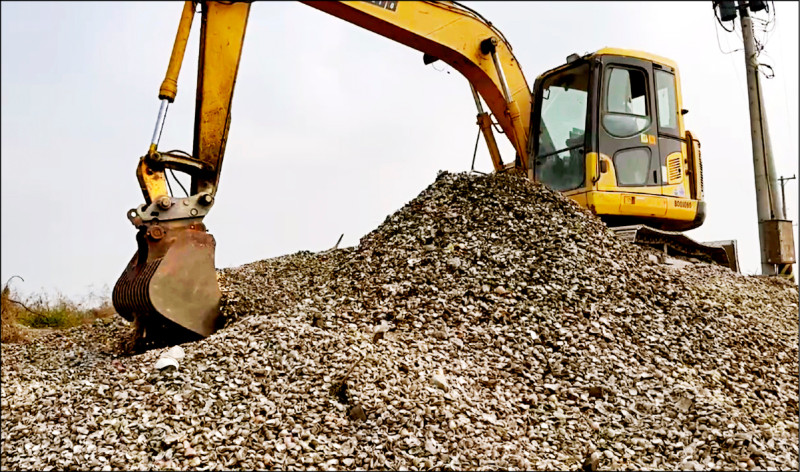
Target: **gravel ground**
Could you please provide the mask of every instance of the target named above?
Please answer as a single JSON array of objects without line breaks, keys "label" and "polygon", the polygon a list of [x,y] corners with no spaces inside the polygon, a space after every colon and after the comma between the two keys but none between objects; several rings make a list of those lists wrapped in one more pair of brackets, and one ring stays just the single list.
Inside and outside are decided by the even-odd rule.
[{"label": "gravel ground", "polygon": [[362,469],[366,468],[478,470],[501,469],[697,470],[798,469],[798,289],[786,281],[741,275],[711,264],[663,265],[653,252],[617,239],[598,219],[557,193],[518,177],[441,173],[433,184],[351,248],[318,253],[302,252],[219,271],[226,327],[203,341],[185,344],[178,368],[155,369],[164,349],[128,357],[119,350],[132,329],[120,319],[43,335],[35,343],[2,346],[2,446],[0,469]]}]

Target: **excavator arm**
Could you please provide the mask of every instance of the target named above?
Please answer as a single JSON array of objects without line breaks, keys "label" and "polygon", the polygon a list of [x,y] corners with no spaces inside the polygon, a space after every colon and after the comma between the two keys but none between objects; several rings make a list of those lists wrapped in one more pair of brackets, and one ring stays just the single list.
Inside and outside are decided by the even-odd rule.
[{"label": "excavator arm", "polygon": [[[149,150],[139,161],[137,176],[145,201],[143,205],[128,212],[128,218],[137,228],[137,251],[113,289],[113,302],[120,315],[137,324],[139,348],[206,337],[218,327],[220,294],[214,266],[215,241],[201,221],[214,203],[230,124],[232,100],[251,2],[185,2],[166,76],[159,91],[161,104]],[[528,138],[531,104],[530,89],[508,43],[500,32],[473,10],[453,2],[371,1],[315,2],[305,4],[423,52],[425,63],[442,60],[464,75],[470,81],[479,111],[478,122],[489,145],[495,171],[515,167],[528,172]],[[167,109],[177,95],[177,81],[197,5],[201,6],[201,23],[193,150],[191,155],[177,151],[159,152],[157,148]],[[477,94],[481,95],[517,154],[514,164],[503,165],[491,133],[491,117],[482,110]],[[184,199],[169,195],[166,172],[177,169],[191,176],[191,191]]]},{"label": "excavator arm", "polygon": [[163,201],[162,210],[168,205],[167,200],[163,200],[167,193],[165,170],[169,168],[181,171],[191,176],[191,195],[202,195],[207,207],[211,204],[218,184],[230,123],[233,94],[251,3],[243,2],[200,2],[201,12],[200,45],[199,51],[193,150],[191,157],[171,152],[161,153],[156,150],[168,105],[174,101],[177,93],[177,82],[197,3],[186,1],[184,7],[166,75],[159,91],[161,106],[148,153],[141,158],[137,174],[146,203]]}]

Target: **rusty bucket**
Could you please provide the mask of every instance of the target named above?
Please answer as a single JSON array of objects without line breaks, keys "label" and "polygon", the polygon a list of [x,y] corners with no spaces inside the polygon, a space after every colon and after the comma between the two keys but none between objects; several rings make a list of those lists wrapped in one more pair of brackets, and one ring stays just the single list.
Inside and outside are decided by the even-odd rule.
[{"label": "rusty bucket", "polygon": [[138,249],[115,285],[112,295],[113,304],[119,314],[137,325],[137,347],[144,348],[177,344],[206,337],[217,330],[221,293],[218,287],[214,263],[215,241],[200,219],[148,223],[141,226],[136,236]]}]

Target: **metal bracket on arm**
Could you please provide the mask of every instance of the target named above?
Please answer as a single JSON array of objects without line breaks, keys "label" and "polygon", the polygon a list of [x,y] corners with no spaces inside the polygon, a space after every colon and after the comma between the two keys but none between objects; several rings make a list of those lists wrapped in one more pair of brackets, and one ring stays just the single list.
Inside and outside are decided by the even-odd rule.
[{"label": "metal bracket on arm", "polygon": [[202,218],[207,214],[214,202],[214,191],[201,192],[185,198],[177,198],[168,196],[163,187],[165,180],[164,170],[168,168],[187,173],[194,179],[200,174],[214,172],[209,164],[195,160],[189,156],[182,156],[177,154],[154,152],[141,157],[138,175],[147,202],[138,208],[129,210],[128,215],[129,220],[137,227],[145,223],[153,221],[164,221],[191,218]]},{"label": "metal bracket on arm", "polygon": [[214,172],[212,166],[207,163],[200,161],[189,156],[182,156],[177,154],[166,152],[154,152],[143,157],[147,160],[149,164],[161,167],[174,169],[192,175],[203,172]]},{"label": "metal bracket on arm", "polygon": [[[164,171],[168,168],[189,174],[193,180],[205,176],[214,174],[214,169],[207,163],[199,161],[189,156],[183,156],[172,153],[162,153],[152,150],[140,158],[136,173],[146,204],[158,201],[167,196],[167,185]],[[213,196],[216,189],[215,187],[205,192]]]},{"label": "metal bracket on arm", "polygon": [[201,218],[207,215],[214,202],[214,197],[207,193],[201,193],[190,197],[178,198],[163,196],[156,201],[149,204],[144,204],[137,208],[129,210],[127,215],[132,224],[138,227],[146,223],[157,221],[167,221],[192,218]]}]

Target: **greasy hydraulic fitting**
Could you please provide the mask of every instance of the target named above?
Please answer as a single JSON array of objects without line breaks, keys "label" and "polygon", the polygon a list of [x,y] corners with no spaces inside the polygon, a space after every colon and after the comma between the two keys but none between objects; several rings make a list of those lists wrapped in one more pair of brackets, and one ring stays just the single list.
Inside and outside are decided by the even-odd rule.
[{"label": "greasy hydraulic fitting", "polygon": [[213,204],[214,200],[214,199],[213,195],[206,193],[202,194],[201,194],[198,200],[201,205],[207,206]]},{"label": "greasy hydraulic fitting", "polygon": [[160,225],[154,225],[148,228],[146,233],[149,238],[154,241],[158,241],[162,239],[166,234],[165,230]]},{"label": "greasy hydraulic fitting", "polygon": [[157,203],[158,207],[162,209],[163,210],[167,210],[172,206],[172,202],[169,196],[163,196],[158,199]]}]

